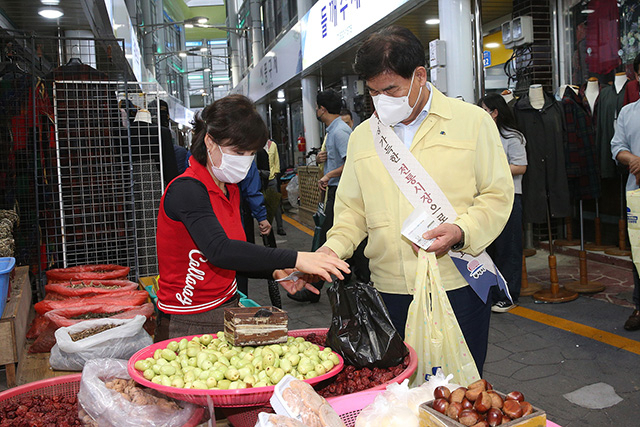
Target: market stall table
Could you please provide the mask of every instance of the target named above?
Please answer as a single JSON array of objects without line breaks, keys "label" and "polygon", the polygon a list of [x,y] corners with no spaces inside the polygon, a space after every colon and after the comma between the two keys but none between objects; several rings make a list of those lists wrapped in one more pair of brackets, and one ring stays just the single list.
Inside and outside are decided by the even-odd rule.
[{"label": "market stall table", "polygon": [[31,288],[29,280],[28,266],[23,266],[15,268],[15,274],[14,278],[10,283],[10,295],[1,318],[0,319],[0,340],[3,344],[0,348],[0,365],[4,365],[6,370],[7,382],[8,387],[14,387],[16,384],[16,371],[15,362],[20,369],[20,361],[24,353],[25,336],[29,318],[29,314],[31,306]]}]

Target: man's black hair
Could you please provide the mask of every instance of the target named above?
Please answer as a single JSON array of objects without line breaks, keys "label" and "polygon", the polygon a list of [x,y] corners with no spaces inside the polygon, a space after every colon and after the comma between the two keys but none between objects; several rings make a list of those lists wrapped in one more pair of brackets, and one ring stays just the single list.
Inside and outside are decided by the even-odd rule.
[{"label": "man's black hair", "polygon": [[640,69],[639,71],[640,63],[640,54],[638,54],[635,58],[633,63],[634,71],[639,74],[640,74]]},{"label": "man's black hair", "polygon": [[333,90],[329,89],[319,92],[318,92],[316,100],[318,107],[325,107],[330,114],[340,114],[342,107],[342,99],[339,93]]},{"label": "man's black hair", "polygon": [[426,60],[424,47],[417,37],[408,29],[397,26],[389,26],[370,35],[359,48],[355,56],[354,71],[365,80],[369,80],[385,72],[391,71],[404,78],[411,78],[415,69],[420,66],[425,66]]},{"label": "man's black hair", "polygon": [[348,109],[343,109],[340,111],[340,115],[342,116],[347,115],[351,118],[353,118],[351,111]]}]

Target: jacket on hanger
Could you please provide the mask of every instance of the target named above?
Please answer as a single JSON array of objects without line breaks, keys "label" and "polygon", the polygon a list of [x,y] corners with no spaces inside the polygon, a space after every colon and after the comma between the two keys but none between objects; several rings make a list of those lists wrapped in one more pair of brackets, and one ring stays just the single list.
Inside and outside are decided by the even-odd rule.
[{"label": "jacket on hanger", "polygon": [[[594,123],[589,112],[589,104],[586,98],[583,85],[578,95],[570,88],[566,88],[562,98],[562,106],[564,111],[565,125],[565,145],[566,149],[565,156],[567,177],[569,183],[571,196],[576,199],[584,199],[599,198],[601,190],[599,155],[596,144]],[[596,101],[594,112],[600,103]]]},{"label": "jacket on hanger", "polygon": [[527,141],[526,147],[528,163],[527,171],[523,177],[523,216],[525,222],[542,223],[547,222],[547,205],[552,217],[564,217],[569,216],[571,211],[569,197],[569,190],[565,166],[563,139],[564,123],[562,108],[552,95],[545,93],[545,103],[542,109],[538,110],[531,106],[528,94],[524,94],[513,107],[519,129],[522,131]]},{"label": "jacket on hanger", "polygon": [[596,129],[596,143],[600,157],[601,178],[611,178],[617,175],[617,169],[615,163],[611,157],[611,147],[610,143],[615,133],[615,122],[621,109],[624,105],[627,82],[618,94],[614,85],[607,85],[601,89],[594,122]]}]

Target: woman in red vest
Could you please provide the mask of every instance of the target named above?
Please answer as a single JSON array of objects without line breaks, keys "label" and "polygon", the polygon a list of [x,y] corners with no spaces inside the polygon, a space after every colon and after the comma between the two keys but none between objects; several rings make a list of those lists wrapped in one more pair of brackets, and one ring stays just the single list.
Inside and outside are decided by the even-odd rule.
[{"label": "woman in red vest", "polygon": [[246,242],[240,212],[240,194],[236,184],[244,178],[253,160],[254,153],[265,145],[268,137],[266,126],[249,99],[240,95],[229,95],[206,107],[196,119],[189,168],[169,184],[161,200],[157,228],[157,249],[160,275],[158,295],[158,307],[161,312],[161,320],[156,339],[217,332],[223,330],[224,308],[238,306],[236,273],[250,276],[279,279],[287,276],[295,268],[307,275],[299,280],[280,282],[290,294],[307,287],[311,292],[318,291],[308,283],[320,278],[330,281],[331,274],[343,279],[341,271],[350,272],[345,262],[321,253],[312,253],[263,247]]}]

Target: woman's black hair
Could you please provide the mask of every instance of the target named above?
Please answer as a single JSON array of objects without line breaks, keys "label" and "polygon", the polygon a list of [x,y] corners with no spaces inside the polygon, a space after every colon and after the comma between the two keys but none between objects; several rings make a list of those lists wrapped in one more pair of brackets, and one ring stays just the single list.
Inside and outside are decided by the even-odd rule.
[{"label": "woman's black hair", "polygon": [[520,131],[518,130],[514,115],[511,109],[507,104],[503,97],[499,94],[493,93],[494,94],[489,94],[479,100],[477,105],[481,107],[485,105],[490,111],[497,110],[496,124],[502,137],[507,138],[511,137],[515,134],[519,136],[524,142],[524,139]]},{"label": "woman's black hair", "polygon": [[359,48],[355,55],[354,71],[365,80],[369,80],[383,73],[390,71],[406,79],[411,78],[415,69],[420,66],[425,66],[426,62],[425,49],[417,37],[408,29],[398,26],[389,26],[370,35]]},{"label": "woman's black hair", "polygon": [[192,123],[194,127],[194,135],[191,147],[192,156],[204,166],[207,162],[207,150],[205,142],[205,137],[208,133],[218,145],[225,146],[231,146],[243,151],[256,151],[264,146],[268,138],[268,131],[264,122],[250,99],[242,95],[235,94],[217,100],[198,113]]}]

